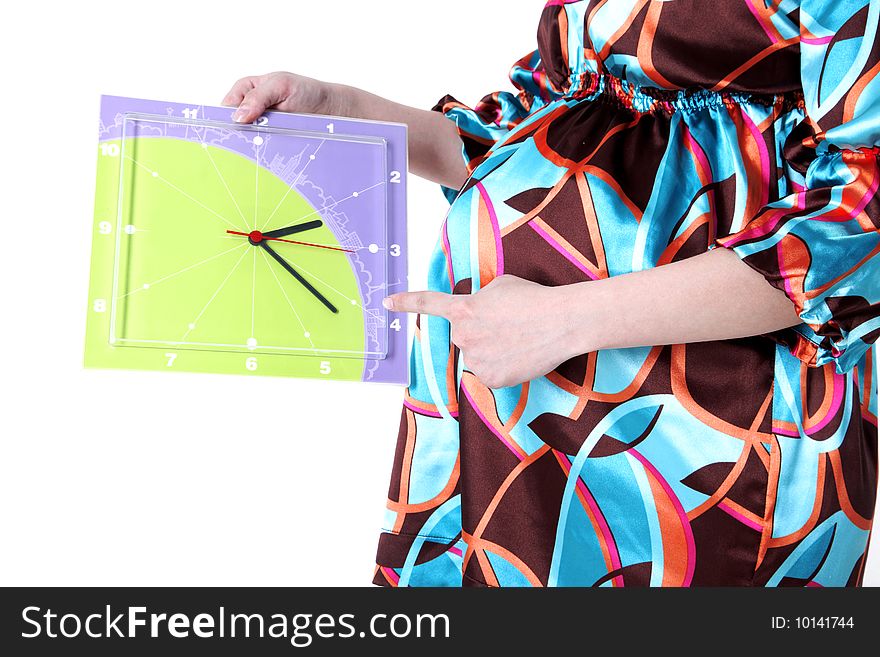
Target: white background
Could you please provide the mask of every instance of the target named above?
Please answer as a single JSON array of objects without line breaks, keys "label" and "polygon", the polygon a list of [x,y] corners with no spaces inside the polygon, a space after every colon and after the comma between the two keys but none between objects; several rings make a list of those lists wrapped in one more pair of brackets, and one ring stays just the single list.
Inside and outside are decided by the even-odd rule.
[{"label": "white background", "polygon": [[[337,0],[333,2],[109,2],[97,2],[18,2],[4,7],[0,38],[3,156],[0,165],[3,248],[0,252],[0,345],[0,441],[0,583],[7,585],[366,585],[370,581],[399,420],[402,387],[255,377],[84,370],[81,366],[86,308],[99,97],[101,93],[217,105],[236,78],[281,69],[358,86],[401,102],[428,109],[446,92],[471,105],[489,91],[510,87],[506,73],[513,62],[534,47],[540,0],[494,3]],[[411,288],[423,286],[427,262],[447,205],[436,185],[411,177],[409,203]],[[880,559],[875,548],[865,583],[880,583]]]}]

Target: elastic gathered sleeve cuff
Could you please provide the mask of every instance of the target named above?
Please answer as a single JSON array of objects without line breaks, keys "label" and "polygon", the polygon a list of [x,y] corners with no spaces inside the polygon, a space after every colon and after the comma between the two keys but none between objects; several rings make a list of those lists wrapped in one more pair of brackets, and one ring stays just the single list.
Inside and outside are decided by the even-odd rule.
[{"label": "elastic gathered sleeve cuff", "polygon": [[790,298],[803,322],[787,332],[776,333],[783,342],[787,341],[793,354],[811,366],[821,366],[834,361],[839,373],[850,371],[877,337],[880,326],[880,199],[878,195],[878,156],[876,152],[841,151],[820,156],[809,166],[806,188],[769,205],[740,231],[716,240],[716,244],[730,249]]},{"label": "elastic gathered sleeve cuff", "polygon": [[715,245],[728,248],[790,298],[803,323],[770,335],[808,365],[818,367],[834,362],[838,374],[850,371],[880,335],[880,166],[880,48],[877,37],[879,4],[853,0],[831,3],[820,0],[801,0],[801,73],[806,115],[792,133],[784,148],[789,169],[803,174],[803,186],[795,184],[792,193],[765,206],[737,232],[715,240]]},{"label": "elastic gathered sleeve cuff", "polygon": [[[541,71],[540,58],[536,49],[516,62],[510,71],[510,79],[518,92],[498,91],[486,95],[472,108],[460,102],[450,95],[444,95],[431,110],[440,112],[455,123],[462,143],[462,157],[470,174],[485,159],[493,148],[500,142],[529,114],[536,96],[545,96],[546,78]],[[458,191],[441,186],[446,197],[451,203]]]}]

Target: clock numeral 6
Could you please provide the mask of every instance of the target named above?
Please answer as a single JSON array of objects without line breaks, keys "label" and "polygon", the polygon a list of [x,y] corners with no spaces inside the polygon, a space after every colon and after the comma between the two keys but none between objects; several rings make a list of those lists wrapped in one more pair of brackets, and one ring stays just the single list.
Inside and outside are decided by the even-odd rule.
[{"label": "clock numeral 6", "polygon": [[401,329],[401,323],[399,318],[395,318],[390,324],[390,328],[396,331],[400,331]]},{"label": "clock numeral 6", "polygon": [[164,356],[167,360],[166,365],[166,367],[172,367],[174,362],[177,358],[177,354],[169,352],[164,354]]},{"label": "clock numeral 6", "polygon": [[389,248],[389,251],[390,255],[396,257],[401,255],[401,248],[399,244],[391,244]]},{"label": "clock numeral 6", "polygon": [[329,361],[320,361],[320,374],[326,375],[331,373],[331,365]]},{"label": "clock numeral 6", "polygon": [[114,143],[102,143],[100,145],[101,155],[106,156],[115,157],[119,155],[120,150],[118,145]]},{"label": "clock numeral 6", "polygon": [[103,235],[109,235],[112,231],[112,224],[107,221],[101,221],[98,225],[98,232]]},{"label": "clock numeral 6", "polygon": [[256,357],[248,357],[245,362],[245,366],[248,371],[253,371],[257,370],[258,365]]},{"label": "clock numeral 6", "polygon": [[93,310],[98,313],[102,313],[106,311],[106,300],[102,298],[94,299],[93,306]]},{"label": "clock numeral 6", "polygon": [[401,181],[401,175],[400,171],[394,170],[390,172],[390,182],[393,183],[399,184]]}]

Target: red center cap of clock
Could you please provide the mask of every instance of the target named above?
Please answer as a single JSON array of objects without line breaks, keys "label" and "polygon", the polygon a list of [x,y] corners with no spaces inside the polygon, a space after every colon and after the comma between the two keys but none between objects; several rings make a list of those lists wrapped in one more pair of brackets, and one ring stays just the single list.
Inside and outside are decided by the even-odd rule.
[{"label": "red center cap of clock", "polygon": [[250,241],[255,244],[261,242],[263,239],[263,234],[257,230],[253,230],[248,236]]}]

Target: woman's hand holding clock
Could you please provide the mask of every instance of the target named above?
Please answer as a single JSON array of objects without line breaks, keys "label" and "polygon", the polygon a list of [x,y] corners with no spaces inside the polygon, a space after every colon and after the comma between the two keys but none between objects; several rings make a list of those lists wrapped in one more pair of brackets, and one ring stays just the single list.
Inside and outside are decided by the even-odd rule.
[{"label": "woman's hand holding clock", "polygon": [[351,86],[326,82],[287,72],[273,72],[262,75],[245,77],[237,81],[223,99],[224,105],[237,107],[232,119],[241,123],[253,123],[267,110],[272,109],[286,112],[322,114],[407,124],[408,135],[409,168],[412,173],[452,188],[460,188],[467,176],[467,170],[461,155],[462,145],[455,124],[440,113],[403,105]]},{"label": "woman's hand holding clock", "polygon": [[249,123],[254,121],[268,109],[273,108],[281,111],[303,113],[331,113],[330,92],[329,85],[318,80],[287,72],[274,72],[263,75],[244,77],[237,81],[223,99],[223,105],[239,107],[233,115],[233,120],[242,123]]}]

